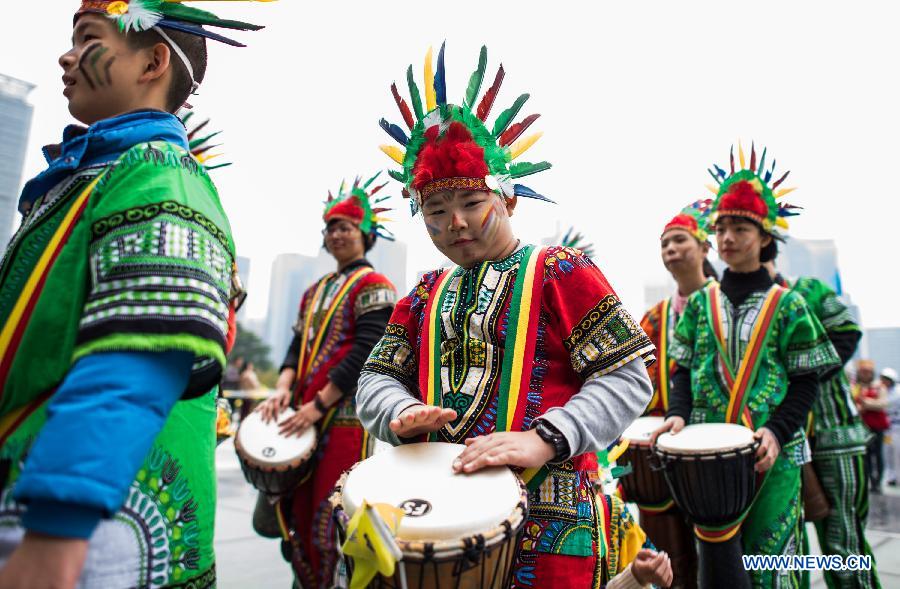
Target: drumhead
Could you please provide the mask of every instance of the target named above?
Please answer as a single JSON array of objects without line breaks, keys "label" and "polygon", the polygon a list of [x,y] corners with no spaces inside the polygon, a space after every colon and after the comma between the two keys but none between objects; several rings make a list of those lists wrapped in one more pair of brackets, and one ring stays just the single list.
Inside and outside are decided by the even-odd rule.
[{"label": "drumhead", "polygon": [[430,541],[453,540],[489,531],[500,526],[501,522],[510,518],[521,500],[518,479],[508,467],[493,467],[471,474],[453,474],[451,463],[466,449],[464,445],[434,442],[411,444],[388,448],[357,464],[349,473],[342,491],[342,505],[348,516],[352,517],[364,499],[369,503],[385,503],[403,508],[406,513],[401,522],[396,538],[406,541]]},{"label": "drumhead", "polygon": [[706,454],[741,449],[753,445],[753,431],[741,425],[724,423],[688,425],[677,434],[665,433],[660,435],[657,440],[657,447],[666,452],[676,454]]},{"label": "drumhead", "polygon": [[279,423],[291,416],[295,413],[293,409],[287,408],[279,414],[278,418],[268,423],[263,423],[261,412],[252,412],[242,421],[237,433],[235,444],[238,454],[244,458],[261,466],[275,467],[294,464],[311,453],[316,443],[316,433],[314,427],[310,427],[299,436],[286,437],[279,434]]},{"label": "drumhead", "polygon": [[649,444],[651,434],[660,427],[661,427],[664,421],[664,417],[652,416],[638,417],[634,422],[626,428],[621,437],[630,441],[631,444]]}]

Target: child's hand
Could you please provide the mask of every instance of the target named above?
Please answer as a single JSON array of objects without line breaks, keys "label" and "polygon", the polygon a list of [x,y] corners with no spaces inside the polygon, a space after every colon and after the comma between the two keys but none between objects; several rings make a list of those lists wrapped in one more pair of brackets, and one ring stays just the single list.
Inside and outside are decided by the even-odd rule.
[{"label": "child's hand", "polygon": [[452,420],[456,419],[457,415],[454,410],[421,404],[413,405],[401,412],[397,419],[392,420],[389,425],[390,429],[398,436],[408,438],[421,434],[435,432]]},{"label": "child's hand", "polygon": [[666,552],[657,552],[647,549],[642,549],[637,555],[631,565],[632,569],[632,573],[636,580],[643,585],[652,584],[662,587],[669,587],[673,579],[673,574],[670,559]]},{"label": "child's hand", "polygon": [[530,468],[543,466],[547,461],[554,459],[555,449],[541,438],[534,429],[526,432],[502,432],[470,438],[465,441],[467,447],[453,463],[453,468],[455,472],[471,473],[485,467],[506,465]]}]

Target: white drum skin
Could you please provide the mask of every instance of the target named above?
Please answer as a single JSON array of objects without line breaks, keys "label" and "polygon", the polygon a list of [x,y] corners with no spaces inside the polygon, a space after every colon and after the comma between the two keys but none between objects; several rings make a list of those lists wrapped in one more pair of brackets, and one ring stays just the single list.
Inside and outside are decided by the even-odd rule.
[{"label": "white drum skin", "polygon": [[505,467],[488,468],[471,474],[454,474],[451,463],[466,449],[464,445],[435,442],[405,445],[382,449],[366,460],[358,464],[350,471],[343,489],[342,501],[344,510],[351,518],[364,499],[369,503],[385,503],[403,508],[406,512],[397,534],[398,541],[430,541],[453,540],[495,529],[515,511],[521,500],[521,493],[518,479],[512,471]]},{"label": "white drum skin", "polygon": [[296,465],[298,460],[309,455],[316,444],[316,433],[313,427],[307,428],[299,437],[295,436],[285,437],[279,433],[280,423],[295,413],[293,409],[287,408],[274,420],[264,424],[260,411],[250,413],[242,422],[236,436],[236,449],[244,459],[261,467],[275,469],[290,465]]},{"label": "white drum skin", "polygon": [[628,426],[622,434],[620,438],[629,440],[630,445],[649,445],[652,433],[661,427],[665,420],[663,417],[653,416],[646,416],[638,418]]},{"label": "white drum skin", "polygon": [[754,444],[753,431],[741,425],[725,423],[690,424],[677,434],[665,433],[660,435],[657,440],[657,448],[671,454],[691,455],[714,454],[743,449]]}]

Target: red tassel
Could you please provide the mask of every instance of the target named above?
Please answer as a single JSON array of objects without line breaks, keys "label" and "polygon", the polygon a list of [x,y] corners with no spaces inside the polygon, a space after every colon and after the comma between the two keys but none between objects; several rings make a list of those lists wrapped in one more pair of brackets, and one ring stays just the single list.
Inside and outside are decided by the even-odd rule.
[{"label": "red tassel", "polygon": [[482,122],[486,121],[504,78],[505,74],[502,64],[501,64],[496,75],[493,83],[483,97],[477,108],[476,115]]},{"label": "red tassel", "polygon": [[540,114],[532,114],[527,117],[521,122],[512,125],[499,137],[499,145],[504,147],[510,145],[514,142],[527,130],[530,125],[540,117]]},{"label": "red tassel", "polygon": [[395,83],[391,84],[391,90],[398,107],[406,124],[411,131],[415,125],[413,116],[408,106],[399,93]]}]

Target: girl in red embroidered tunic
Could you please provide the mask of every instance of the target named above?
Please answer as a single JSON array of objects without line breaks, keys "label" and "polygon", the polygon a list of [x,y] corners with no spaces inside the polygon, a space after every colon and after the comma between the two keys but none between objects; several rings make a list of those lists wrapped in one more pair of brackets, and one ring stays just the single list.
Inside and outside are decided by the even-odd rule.
[{"label": "girl in red embroidered tunic", "polygon": [[276,395],[261,407],[265,419],[277,418],[279,412],[290,404],[298,408],[297,413],[280,423],[284,435],[298,435],[309,427],[317,427],[319,438],[312,475],[289,496],[279,502],[282,519],[294,533],[283,530],[296,577],[305,588],[330,587],[337,553],[327,498],[342,472],[364,457],[366,434],[356,417],[354,394],[359,373],[365,359],[382,334],[396,299],[395,289],[386,277],[375,272],[364,256],[379,235],[386,237],[377,214],[387,209],[373,207],[370,199],[383,185],[367,192],[375,177],[360,186],[358,180],[346,194],[342,185],[339,197],[329,199],[325,214],[324,246],[337,262],[338,270],[323,277],[307,290],[302,297],[293,340],[281,369]]},{"label": "girl in red embroidered tunic", "polygon": [[[426,439],[467,444],[453,467],[459,473],[470,473],[487,466],[507,465],[518,468],[529,487],[529,514],[512,581],[512,587],[602,587],[609,580],[599,555],[599,519],[594,485],[597,470],[596,451],[606,448],[643,409],[651,397],[644,362],[652,362],[653,347],[593,262],[573,248],[522,246],[513,234],[509,219],[520,196],[544,198],[526,187],[510,183],[512,170],[544,170],[549,164],[507,164],[525,147],[506,148],[536,116],[506,129],[521,104],[501,114],[490,133],[483,122],[499,87],[502,71],[477,112],[446,103],[442,47],[434,80],[426,79],[427,115],[422,112],[418,90],[412,90],[418,125],[395,89],[395,96],[413,137],[383,120],[381,125],[408,149],[405,154],[383,149],[404,164],[405,174],[391,174],[402,179],[436,247],[459,266],[426,274],[412,292],[398,303],[384,336],[370,355],[359,380],[358,407],[360,419],[371,433],[393,444]],[[483,47],[480,66],[473,79],[482,77],[487,52]],[[477,83],[463,104],[476,104]]]}]

